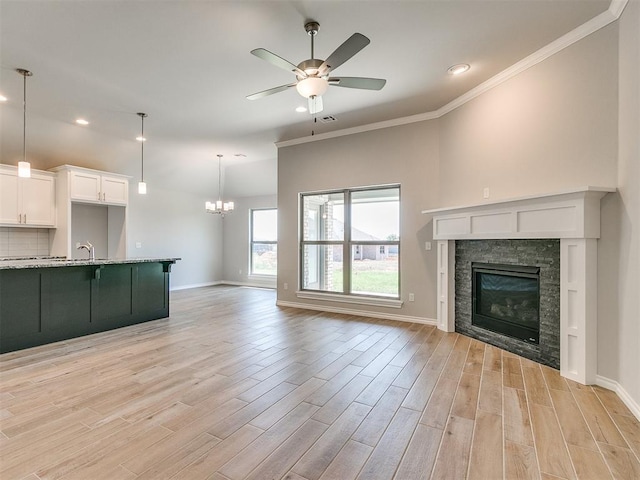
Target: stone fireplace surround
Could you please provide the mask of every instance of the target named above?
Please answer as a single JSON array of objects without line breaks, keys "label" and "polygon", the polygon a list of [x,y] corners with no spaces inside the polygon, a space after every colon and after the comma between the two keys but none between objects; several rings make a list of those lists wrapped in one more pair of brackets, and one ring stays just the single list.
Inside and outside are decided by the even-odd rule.
[{"label": "stone fireplace surround", "polygon": [[[499,347],[534,361],[559,369],[560,364],[560,242],[556,239],[505,239],[493,240],[456,240],[455,248],[455,331]],[[540,344],[532,344],[472,324],[472,262],[535,266],[540,268]]]},{"label": "stone fireplace surround", "polygon": [[455,244],[456,240],[526,239],[560,239],[560,372],[562,376],[584,384],[594,384],[596,378],[597,356],[597,240],[600,236],[600,199],[616,188],[596,187],[583,187],[563,192],[511,199],[466,206],[428,210],[421,212],[433,216],[433,239],[437,241],[437,320],[439,329],[451,332],[455,331]]}]

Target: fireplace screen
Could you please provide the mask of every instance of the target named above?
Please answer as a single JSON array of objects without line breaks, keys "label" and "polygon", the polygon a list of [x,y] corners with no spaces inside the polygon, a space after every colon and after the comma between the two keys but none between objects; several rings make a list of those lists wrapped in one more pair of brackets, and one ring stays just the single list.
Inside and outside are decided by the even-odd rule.
[{"label": "fireplace screen", "polygon": [[472,289],[473,295],[472,324],[477,326],[531,343],[539,344],[539,268],[526,266],[472,263]]}]

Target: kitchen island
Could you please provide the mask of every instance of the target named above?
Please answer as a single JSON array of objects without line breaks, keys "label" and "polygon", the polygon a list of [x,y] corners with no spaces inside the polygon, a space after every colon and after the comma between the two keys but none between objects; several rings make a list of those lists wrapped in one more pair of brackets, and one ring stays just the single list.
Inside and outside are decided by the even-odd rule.
[{"label": "kitchen island", "polygon": [[75,260],[60,258],[39,258],[41,259],[0,260],[0,353],[8,352],[122,327],[169,316],[169,278],[171,266],[180,258],[105,259],[101,260]]}]

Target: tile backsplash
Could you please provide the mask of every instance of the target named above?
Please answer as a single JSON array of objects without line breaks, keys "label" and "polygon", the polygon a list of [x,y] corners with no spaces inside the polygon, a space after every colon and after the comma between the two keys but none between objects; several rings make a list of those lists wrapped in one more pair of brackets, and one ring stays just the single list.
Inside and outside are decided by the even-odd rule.
[{"label": "tile backsplash", "polygon": [[0,257],[46,256],[50,255],[49,238],[49,229],[22,228],[0,227]]}]

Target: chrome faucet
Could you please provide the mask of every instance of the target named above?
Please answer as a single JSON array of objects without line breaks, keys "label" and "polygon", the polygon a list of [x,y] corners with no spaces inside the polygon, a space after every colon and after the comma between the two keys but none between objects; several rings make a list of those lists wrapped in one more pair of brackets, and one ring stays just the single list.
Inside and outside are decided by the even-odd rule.
[{"label": "chrome faucet", "polygon": [[94,262],[95,258],[95,250],[93,245],[92,245],[88,240],[86,244],[79,245],[77,248],[78,250],[85,249],[89,252],[89,260]]}]

